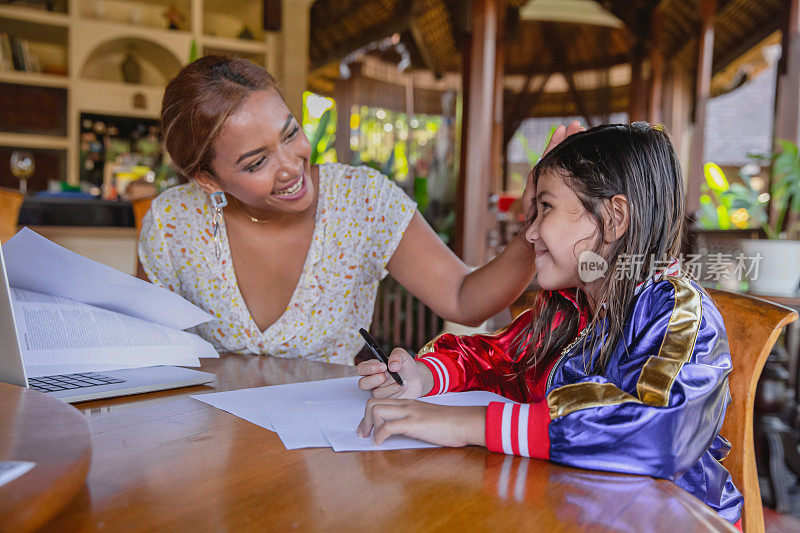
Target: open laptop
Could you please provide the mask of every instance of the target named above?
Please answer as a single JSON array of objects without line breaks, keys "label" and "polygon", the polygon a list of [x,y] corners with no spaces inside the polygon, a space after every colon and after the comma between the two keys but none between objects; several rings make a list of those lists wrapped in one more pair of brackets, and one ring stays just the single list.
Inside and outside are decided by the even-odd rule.
[{"label": "open laptop", "polygon": [[10,289],[1,247],[0,248],[0,381],[26,387],[46,393],[68,403],[135,394],[196,385],[213,382],[215,378],[214,374],[174,366],[156,366],[98,372],[94,372],[27,378],[16,329]]}]

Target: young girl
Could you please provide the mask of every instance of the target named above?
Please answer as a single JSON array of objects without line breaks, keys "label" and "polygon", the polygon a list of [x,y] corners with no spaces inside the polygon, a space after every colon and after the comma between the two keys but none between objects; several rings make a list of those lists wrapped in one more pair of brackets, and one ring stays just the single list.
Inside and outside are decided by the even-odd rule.
[{"label": "young girl", "polygon": [[[705,502],[731,523],[739,522],[743,500],[722,463],[731,446],[719,433],[729,399],[727,377],[732,367],[723,320],[709,295],[679,271],[676,260],[682,235],[684,195],[679,163],[666,133],[642,123],[598,127],[569,137],[544,157],[531,172],[536,194],[525,236],[534,249],[538,283],[543,290],[535,308],[523,313],[497,334],[465,337],[444,334],[427,345],[415,359],[399,348],[389,357],[389,369],[400,373],[405,386],[397,385],[380,362],[368,361],[357,366],[360,387],[373,393],[357,431],[379,443],[394,434],[402,434],[447,446],[482,445],[493,451],[547,459],[577,467],[667,478]],[[493,391],[519,403],[492,402],[488,407],[449,407],[408,400],[422,396],[475,389]]]}]

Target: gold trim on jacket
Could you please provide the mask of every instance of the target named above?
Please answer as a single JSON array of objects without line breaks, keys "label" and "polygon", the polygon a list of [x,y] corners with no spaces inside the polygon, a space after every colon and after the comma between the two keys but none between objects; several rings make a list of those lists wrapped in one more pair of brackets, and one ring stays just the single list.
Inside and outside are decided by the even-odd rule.
[{"label": "gold trim on jacket", "polygon": [[655,406],[667,406],[672,385],[683,365],[691,359],[700,325],[702,313],[700,293],[686,278],[670,276],[663,277],[673,285],[675,294],[672,313],[658,354],[651,356],[644,365],[637,384],[637,398],[621,390],[612,383],[585,382],[566,385],[553,390],[547,396],[551,420],[583,409],[627,402],[644,403]]}]

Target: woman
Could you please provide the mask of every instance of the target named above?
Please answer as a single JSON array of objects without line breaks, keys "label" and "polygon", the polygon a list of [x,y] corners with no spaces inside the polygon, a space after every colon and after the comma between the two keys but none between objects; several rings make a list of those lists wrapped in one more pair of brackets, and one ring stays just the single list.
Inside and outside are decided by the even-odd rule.
[{"label": "woman", "polygon": [[[171,289],[219,318],[197,328],[219,351],[267,354],[349,364],[363,344],[357,330],[370,325],[378,282],[388,273],[441,317],[464,324],[478,324],[513,302],[533,277],[533,251],[521,238],[515,239],[495,260],[472,272],[439,239],[417,210],[413,201],[383,175],[368,168],[336,164],[310,165],[311,145],[278,92],[274,79],[263,69],[243,59],[207,55],[184,68],[166,87],[161,117],[165,148],[187,184],[165,191],[155,201],[144,220],[139,243],[139,256],[144,272],[152,282]],[[562,127],[550,145],[557,144],[565,135]]]}]

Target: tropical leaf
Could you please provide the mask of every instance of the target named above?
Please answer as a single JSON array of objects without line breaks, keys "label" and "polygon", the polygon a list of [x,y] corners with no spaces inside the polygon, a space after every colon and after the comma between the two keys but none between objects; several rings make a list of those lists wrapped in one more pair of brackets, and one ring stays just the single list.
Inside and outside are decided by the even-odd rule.
[{"label": "tropical leaf", "polygon": [[327,131],[329,123],[330,123],[333,109],[329,108],[322,114],[315,130],[312,138],[310,141],[312,148],[310,159],[311,164],[316,164],[320,162],[321,156],[328,148],[321,152],[319,150],[319,146],[323,138]]},{"label": "tropical leaf", "polygon": [[394,178],[395,150],[393,145],[389,156],[389,157],[383,166],[381,167],[380,172],[385,175]]},{"label": "tropical leaf", "polygon": [[198,59],[198,47],[196,39],[192,39],[190,46],[189,59],[189,63],[191,63]]},{"label": "tropical leaf", "polygon": [[717,192],[723,192],[728,190],[730,186],[728,181],[723,171],[716,163],[710,162],[706,162],[703,166],[703,170],[706,182],[711,190]]}]

